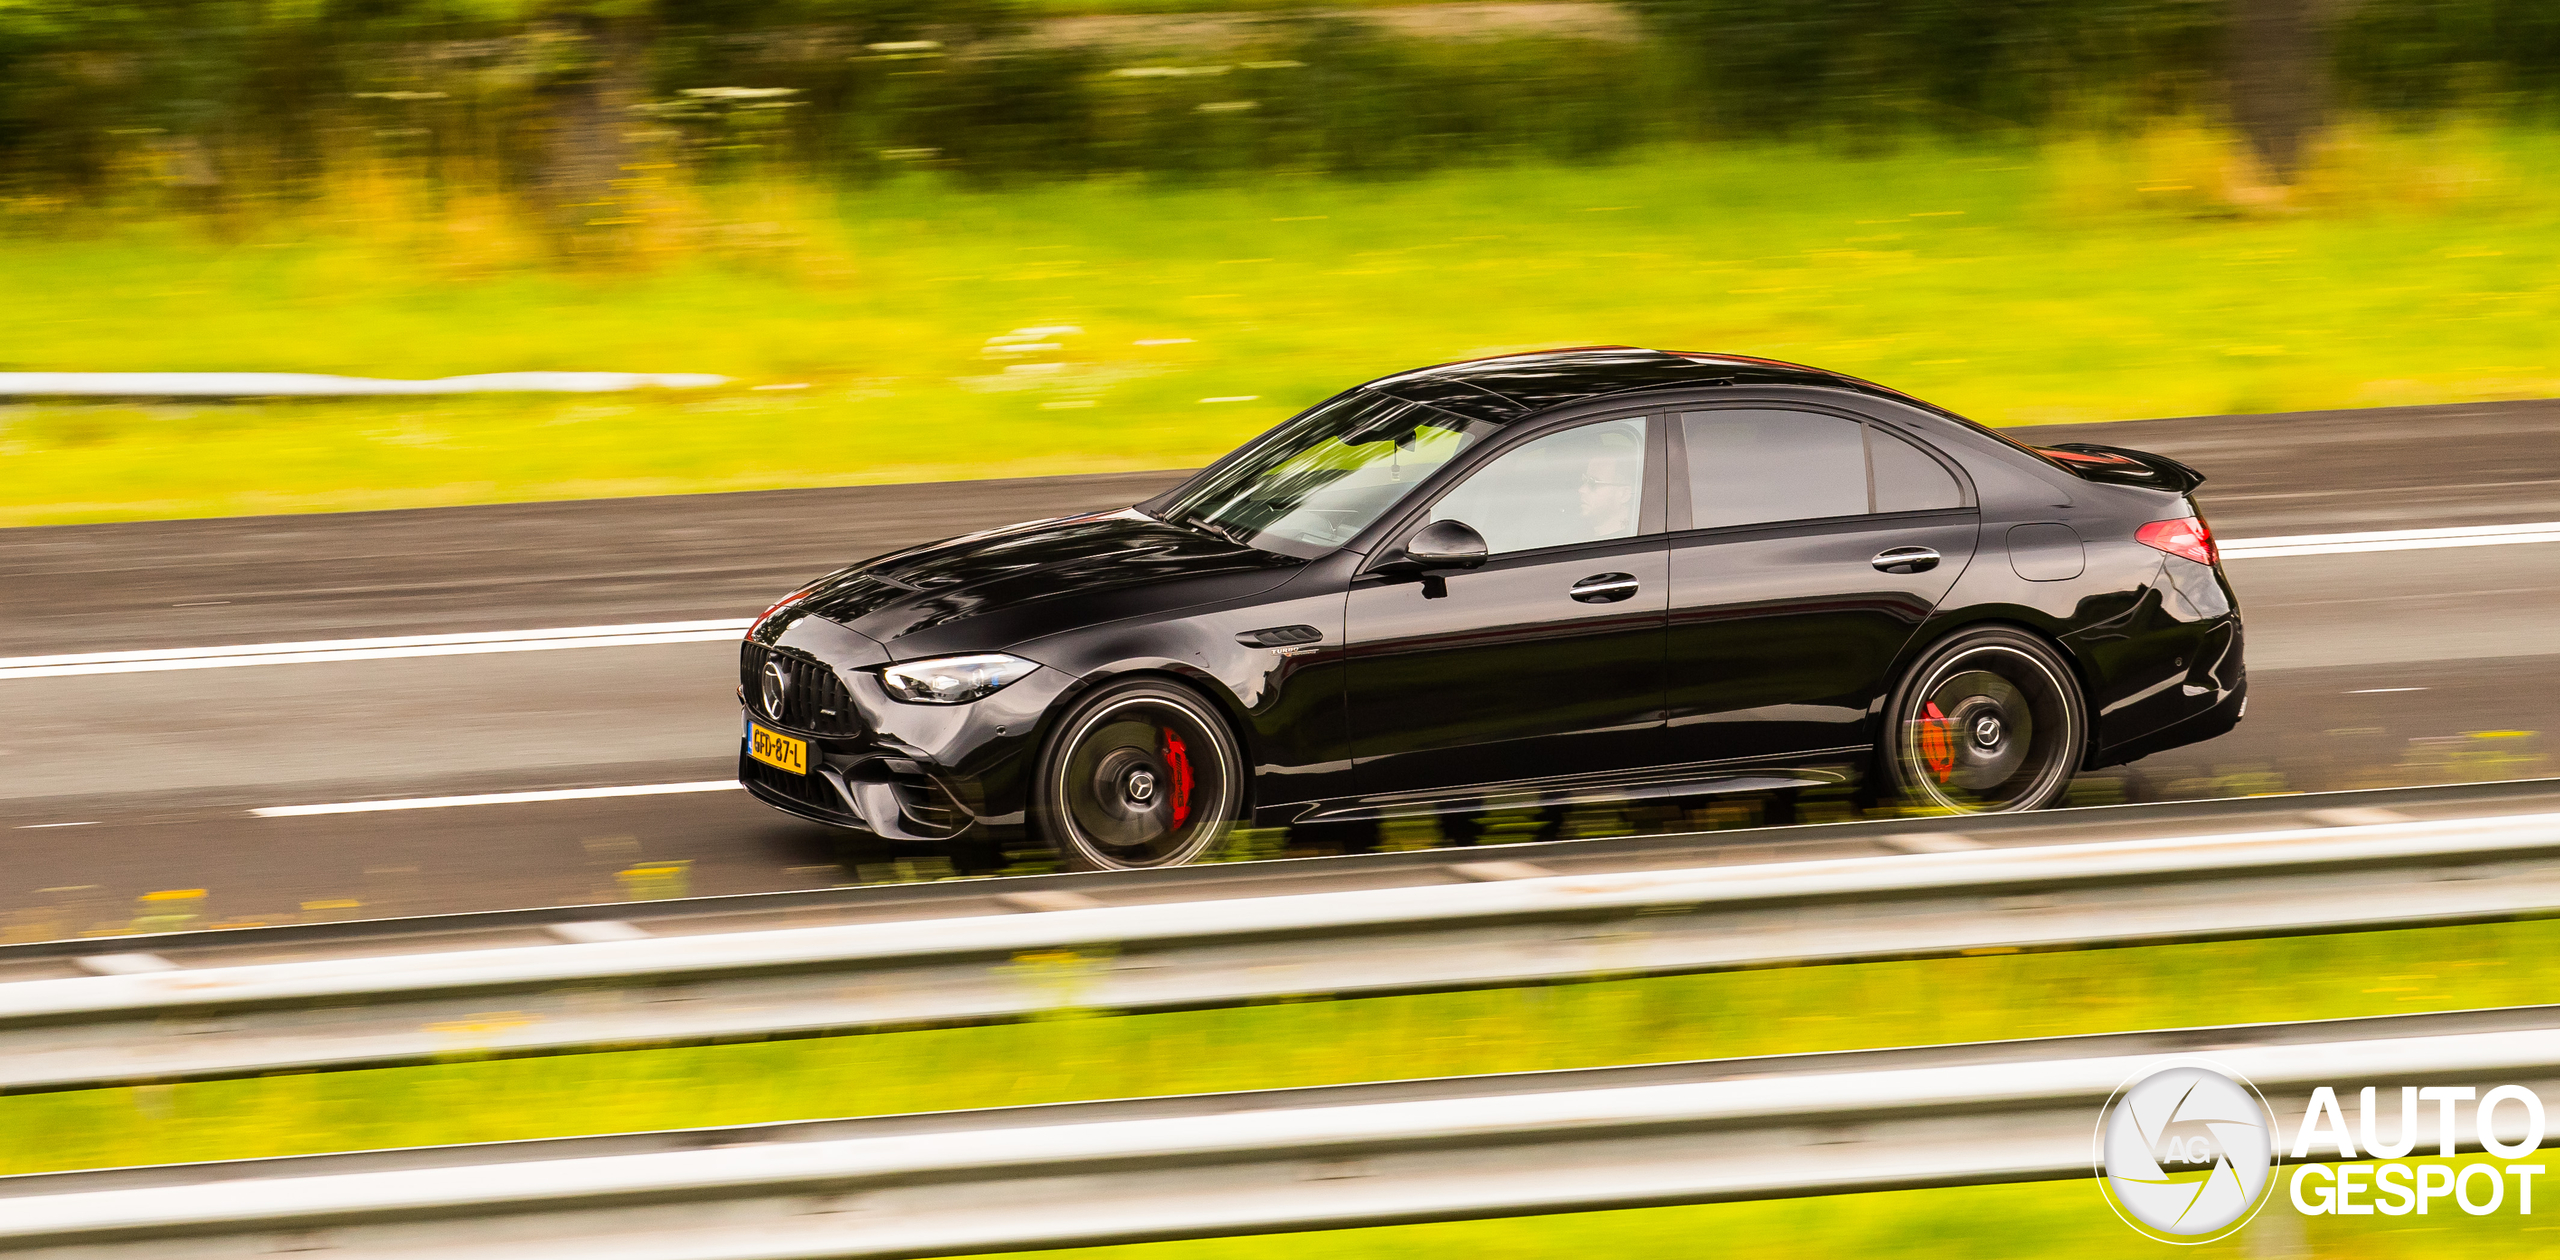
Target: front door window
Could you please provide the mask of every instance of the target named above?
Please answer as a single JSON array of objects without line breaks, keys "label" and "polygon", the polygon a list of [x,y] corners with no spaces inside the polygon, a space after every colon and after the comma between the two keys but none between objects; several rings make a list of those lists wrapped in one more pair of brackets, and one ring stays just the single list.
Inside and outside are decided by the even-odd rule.
[{"label": "front door window", "polygon": [[1370,574],[1352,582],[1347,613],[1351,733],[1364,792],[1419,792],[1642,767],[1660,759],[1663,644],[1667,581],[1663,511],[1665,465],[1647,418],[1602,420],[1535,437],[1495,456],[1430,506],[1427,519],[1462,521],[1486,538],[1490,558],[1477,569],[1449,572],[1430,584],[1396,574]]},{"label": "front door window", "polygon": [[1500,456],[1443,497],[1430,511],[1429,520],[1457,520],[1477,529],[1493,555],[1634,537],[1638,533],[1645,459],[1646,420],[1624,419],[1581,426],[1533,440]]}]

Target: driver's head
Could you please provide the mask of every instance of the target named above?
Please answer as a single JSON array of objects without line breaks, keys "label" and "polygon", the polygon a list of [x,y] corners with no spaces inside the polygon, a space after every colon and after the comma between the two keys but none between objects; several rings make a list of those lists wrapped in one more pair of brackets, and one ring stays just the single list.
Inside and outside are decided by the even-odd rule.
[{"label": "driver's head", "polygon": [[1579,495],[1579,509],[1591,537],[1604,538],[1633,533],[1642,465],[1642,451],[1625,434],[1605,433],[1584,463]]}]

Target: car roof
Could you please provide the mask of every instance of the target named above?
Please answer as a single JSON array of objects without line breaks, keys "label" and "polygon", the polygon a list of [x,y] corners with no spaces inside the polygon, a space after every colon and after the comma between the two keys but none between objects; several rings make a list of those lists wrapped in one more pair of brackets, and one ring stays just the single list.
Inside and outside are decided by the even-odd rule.
[{"label": "car roof", "polygon": [[1592,346],[1514,354],[1454,362],[1390,375],[1362,387],[1411,401],[1427,403],[1470,418],[1503,423],[1565,405],[1646,389],[1727,384],[1808,386],[1843,389],[1917,406],[1936,414],[1940,409],[1894,390],[1839,373],[1757,357],[1697,352],[1671,352],[1627,346]]}]

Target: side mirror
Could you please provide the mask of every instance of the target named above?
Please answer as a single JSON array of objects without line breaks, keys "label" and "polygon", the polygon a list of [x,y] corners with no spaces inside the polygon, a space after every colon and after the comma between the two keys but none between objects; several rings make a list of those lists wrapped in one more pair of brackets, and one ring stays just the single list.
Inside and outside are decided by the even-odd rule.
[{"label": "side mirror", "polygon": [[1458,520],[1441,520],[1430,523],[1409,538],[1403,549],[1403,558],[1419,569],[1473,569],[1485,563],[1488,555],[1488,544],[1476,529]]}]

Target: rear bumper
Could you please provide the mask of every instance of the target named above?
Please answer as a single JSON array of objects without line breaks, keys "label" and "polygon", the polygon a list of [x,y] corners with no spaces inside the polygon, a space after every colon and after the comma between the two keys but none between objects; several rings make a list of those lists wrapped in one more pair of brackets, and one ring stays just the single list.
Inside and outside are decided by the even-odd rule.
[{"label": "rear bumper", "polygon": [[2227,690],[2202,711],[2092,756],[2088,769],[2127,763],[2155,753],[2211,739],[2227,733],[2236,727],[2245,713],[2248,689],[2245,674],[2239,674]]},{"label": "rear bumper", "polygon": [[[2112,654],[2113,691],[2093,695],[2094,736],[2084,770],[2119,764],[2166,749],[2210,738],[2232,729],[2245,702],[2245,632],[2237,611],[2191,620],[2157,615],[2148,625],[2135,624],[2129,634],[2101,636],[2106,652],[2090,652],[2091,644],[2078,645],[2083,652],[2102,660]],[[2171,560],[2172,565],[2202,571],[2186,561]]]}]

